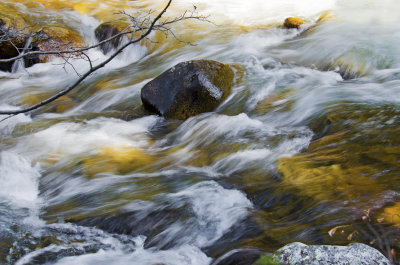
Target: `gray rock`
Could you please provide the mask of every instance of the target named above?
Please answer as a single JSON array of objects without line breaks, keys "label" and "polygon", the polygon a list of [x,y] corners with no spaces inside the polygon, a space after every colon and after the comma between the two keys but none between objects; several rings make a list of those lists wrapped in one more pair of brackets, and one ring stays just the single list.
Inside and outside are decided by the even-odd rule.
[{"label": "gray rock", "polygon": [[374,265],[372,264],[381,265],[391,265],[390,261],[382,254],[377,250],[367,245],[358,243],[351,244],[347,246],[314,245],[310,246],[297,242],[285,246],[277,251],[275,254],[278,258],[280,263],[284,265],[333,265],[331,264],[340,265]]}]

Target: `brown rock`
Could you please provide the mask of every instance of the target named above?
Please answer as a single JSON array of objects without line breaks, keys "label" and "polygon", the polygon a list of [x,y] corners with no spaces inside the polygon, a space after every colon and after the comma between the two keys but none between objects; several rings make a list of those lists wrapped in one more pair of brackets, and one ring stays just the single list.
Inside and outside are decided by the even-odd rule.
[{"label": "brown rock", "polygon": [[[35,25],[35,19],[30,16],[19,11],[14,5],[0,2],[0,37],[8,37],[0,42],[0,59],[9,59],[18,56],[23,51],[41,51],[66,50],[70,48],[77,48],[87,46],[79,33],[63,25],[52,25],[43,27],[43,21]],[[24,58],[25,67],[29,67],[40,62],[46,62],[55,55],[35,55]],[[13,66],[14,62],[2,62],[0,65],[0,71],[11,71]],[[40,32],[37,31],[41,28]],[[34,36],[31,38],[28,36]]]},{"label": "brown rock", "polygon": [[[68,50],[72,48],[76,49],[81,48],[87,46],[81,35],[77,32],[71,29],[61,26],[56,26],[52,26],[46,27],[42,30],[40,39],[37,40],[36,45],[40,51],[57,51]],[[52,58],[59,55],[40,55],[40,63],[48,62]]]},{"label": "brown rock", "polygon": [[305,23],[305,20],[300,18],[293,17],[289,17],[285,19],[284,26],[286,28],[298,28],[303,24]]}]

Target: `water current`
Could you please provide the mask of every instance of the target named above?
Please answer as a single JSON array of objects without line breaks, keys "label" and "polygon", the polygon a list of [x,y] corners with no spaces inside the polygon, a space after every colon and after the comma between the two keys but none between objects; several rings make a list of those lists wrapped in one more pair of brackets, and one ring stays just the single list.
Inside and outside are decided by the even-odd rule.
[{"label": "water current", "polygon": [[[130,47],[104,68],[93,74],[74,91],[59,100],[31,113],[14,116],[0,123],[0,264],[143,264],[206,265],[232,250],[252,247],[272,252],[286,244],[297,241],[309,244],[347,244],[353,242],[371,243],[379,249],[378,238],[385,238],[385,244],[399,252],[400,196],[400,4],[395,0],[369,1],[220,0],[210,1],[175,0],[165,16],[177,16],[195,4],[198,13],[210,16],[211,23],[192,21],[173,25],[174,31],[179,38],[196,45],[188,45],[156,34],[150,35],[160,43],[143,43]],[[215,111],[198,115],[183,121],[168,120],[145,112],[141,105],[140,90],[147,82],[177,63],[195,59],[211,59],[231,64],[235,72],[235,84],[230,95]],[[48,23],[62,21],[82,34],[87,43],[95,44],[94,28],[118,11],[136,12],[161,9],[166,1],[61,1],[5,0],[27,14],[35,14]],[[77,73],[69,66],[64,67],[58,58],[50,62],[11,72],[0,72],[0,109],[16,109],[36,102],[64,88],[77,79]],[[280,26],[287,16],[300,16],[308,21],[301,29],[286,29]],[[72,64],[80,74],[89,68],[87,61],[76,60]],[[88,53],[97,62],[107,58],[98,48]],[[333,237],[327,233],[337,225],[339,229]],[[369,208],[368,224],[361,219]]]}]

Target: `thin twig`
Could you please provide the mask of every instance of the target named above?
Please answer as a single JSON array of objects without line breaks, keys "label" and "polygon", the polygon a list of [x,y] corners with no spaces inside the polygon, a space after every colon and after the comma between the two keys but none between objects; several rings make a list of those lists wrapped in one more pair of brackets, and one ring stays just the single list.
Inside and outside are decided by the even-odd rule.
[{"label": "thin twig", "polygon": [[172,1],[173,0],[169,0],[165,8],[157,15],[148,28],[141,36],[134,40],[128,42],[122,46],[109,57],[109,58],[98,65],[92,68],[84,74],[74,83],[66,89],[62,90],[50,97],[36,104],[26,108],[18,110],[12,110],[0,111],[0,115],[14,115],[29,112],[47,104],[55,100],[68,93],[75,88],[84,80],[90,75],[94,72],[108,64],[111,61],[118,55],[126,48],[131,45],[140,41],[148,36],[152,31],[155,25],[166,11],[169,7]]}]

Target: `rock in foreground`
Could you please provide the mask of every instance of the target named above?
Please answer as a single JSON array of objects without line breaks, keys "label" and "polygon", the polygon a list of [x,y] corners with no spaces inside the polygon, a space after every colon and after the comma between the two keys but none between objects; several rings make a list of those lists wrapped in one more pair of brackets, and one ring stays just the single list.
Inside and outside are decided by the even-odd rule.
[{"label": "rock in foreground", "polygon": [[300,265],[332,265],[330,264],[341,265],[349,264],[368,265],[372,264],[381,265],[389,265],[391,264],[387,258],[377,250],[367,245],[358,243],[347,245],[349,246],[339,246],[317,245],[310,246],[296,242],[288,245],[278,250],[275,254],[278,259],[280,264],[289,265],[293,264]]},{"label": "rock in foreground", "polygon": [[142,88],[141,97],[144,107],[148,110],[170,119],[178,119],[183,120],[198,114],[214,110],[229,94],[233,84],[234,74],[233,70],[228,65],[212,60],[195,60],[186,62],[180,63],[163,73],[148,83]]}]

